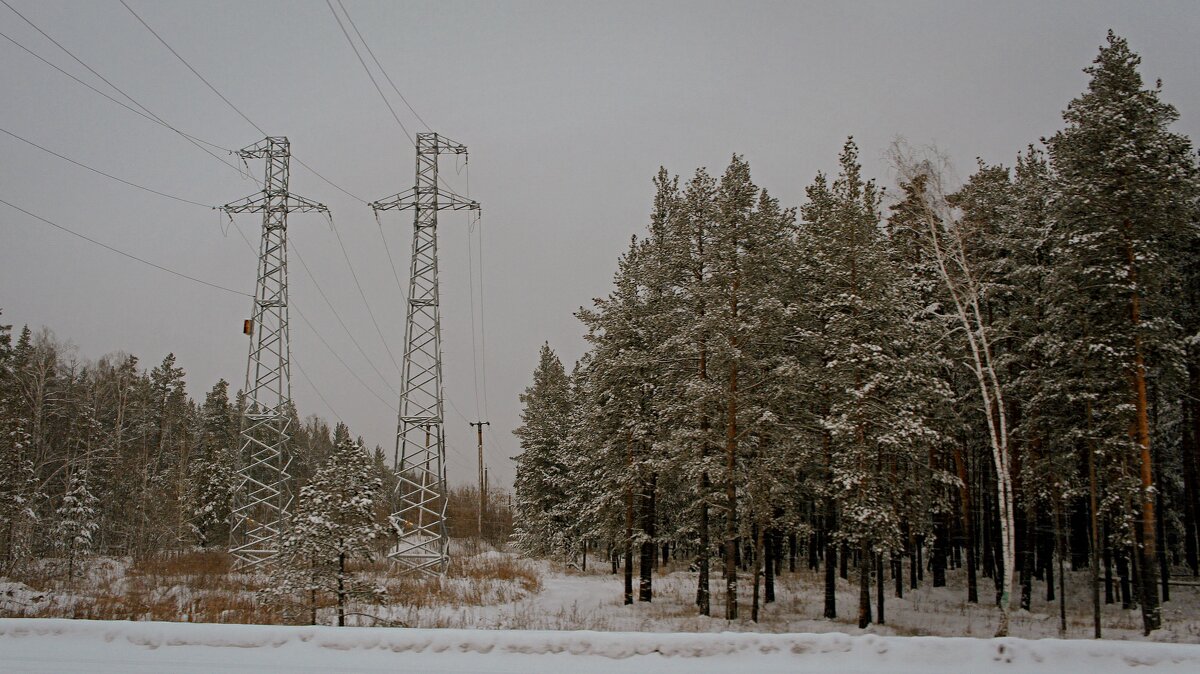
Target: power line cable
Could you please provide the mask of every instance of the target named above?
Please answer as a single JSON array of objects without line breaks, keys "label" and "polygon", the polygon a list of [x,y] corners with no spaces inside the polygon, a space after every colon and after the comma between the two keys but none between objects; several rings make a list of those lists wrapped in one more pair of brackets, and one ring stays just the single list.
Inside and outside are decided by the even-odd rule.
[{"label": "power line cable", "polygon": [[370,387],[342,358],[316,329],[303,313],[298,306],[293,304],[290,308],[294,309],[302,321],[334,357],[358,382],[361,386],[384,405],[390,411],[392,406],[389,402]]},{"label": "power line cable", "polygon": [[180,134],[191,140],[227,153],[231,153],[229,149],[170,127],[159,120],[111,96],[63,69],[30,49],[5,33],[0,32],[0,36],[39,61],[113,103],[151,122]]},{"label": "power line cable", "polygon": [[396,93],[416,118],[428,131],[432,131],[431,127],[425,121],[413,107],[395,84],[372,50],[360,31],[342,2],[342,0],[338,0],[338,4],[344,14],[351,25],[355,33],[380,71]]},{"label": "power line cable", "polygon": [[290,363],[294,364],[311,389],[340,423],[346,424],[340,415],[327,400],[321,392],[319,388],[313,382],[296,358],[292,355]]},{"label": "power line cable", "polygon": [[394,119],[410,142],[415,146],[415,140],[401,120],[367,65],[346,29],[340,17],[329,0],[325,0],[327,5],[334,17],[341,31],[347,40],[364,70]]},{"label": "power line cable", "polygon": [[[487,364],[486,327],[486,305],[484,291],[484,270],[483,263],[485,246],[484,248],[483,228],[481,213],[476,212],[475,217],[474,227],[468,229],[474,229],[478,240],[478,255],[477,259],[478,269],[477,281],[479,285],[479,298],[481,378],[484,413],[490,420],[490,414],[488,407]],[[469,163],[466,164],[465,188],[468,198],[470,198],[470,174]]]},{"label": "power line cable", "polygon": [[[371,388],[345,361],[307,318],[296,304],[292,302],[289,307],[296,310],[297,315],[301,318],[301,320],[342,366],[348,372],[354,377],[365,390],[377,399],[390,411],[392,407],[390,403]],[[254,252],[253,245],[241,230],[242,229],[234,222],[233,225],[239,236],[251,251]],[[343,323],[342,327],[347,330],[348,335],[354,342],[354,338]],[[320,290],[315,278],[310,275],[310,278],[318,288]],[[337,416],[336,412],[326,401],[326,404],[333,413]],[[309,382],[313,386],[311,379],[305,373],[305,377]],[[368,363],[373,368],[375,367],[368,358]],[[296,252],[293,241],[292,246],[293,252]],[[316,387],[313,385],[314,391],[316,391]],[[339,421],[343,421],[339,415]],[[302,266],[305,264],[301,261]],[[318,396],[322,395],[318,392]],[[338,318],[340,323],[340,316]]]},{"label": "power line cable", "polygon": [[230,167],[237,170],[236,166],[226,161],[201,144],[197,140],[168,123],[161,117],[151,111],[82,60],[13,7],[7,0],[0,0],[6,7],[53,44],[94,75],[162,125],[178,134],[194,146]]},{"label": "power line cable", "polygon": [[[265,137],[270,135],[252,120],[239,108],[223,94],[206,78],[175,50],[172,46],[123,0],[120,0],[122,4],[133,17],[144,27],[190,71],[237,114]],[[366,203],[365,200],[335,183],[293,154],[291,158],[326,183],[359,202]]]},{"label": "power line cable", "polygon": [[120,0],[121,3],[138,22],[143,26],[197,77],[212,91],[247,122],[264,136],[269,135],[251,120],[194,68],[169,44],[132,9],[124,0]]},{"label": "power line cable", "polygon": [[212,209],[212,206],[181,197],[166,193],[131,182],[82,163],[47,148],[39,144],[18,135],[4,128],[0,128],[0,132],[65,161],[100,175],[132,187],[170,199],[184,203]]},{"label": "power line cable", "polygon": [[[123,0],[121,0],[122,5],[162,44],[212,91],[244,120],[265,136],[269,135],[216,88],[209,80],[205,78]],[[334,223],[332,217],[329,217],[330,226],[335,235],[354,282],[370,318],[393,365],[399,373],[400,369],[366,296],[338,229]],[[351,197],[361,202],[366,202],[329,180],[293,155],[292,158],[326,182]]]},{"label": "power line cable", "polygon": [[[291,251],[295,254],[303,269],[347,335],[359,350],[368,364],[382,380],[386,388],[394,395],[399,395],[391,387],[378,369],[364,351],[328,298],[315,277],[304,261],[294,241],[289,244]],[[385,404],[390,410],[392,405],[367,384],[357,372],[350,367],[309,320],[304,316],[299,307],[291,303],[292,308],[295,308],[301,319],[310,330],[334,356],[343,367],[362,385],[365,390]],[[254,246],[242,231],[240,227],[231,219],[232,225],[249,249],[254,253]]]},{"label": "power line cable", "polygon": [[398,395],[395,390],[376,366],[352,334],[344,321],[317,281],[315,276],[304,260],[294,242],[292,242],[291,247],[302,267],[316,288],[318,292],[352,342],[389,391],[394,395]]},{"label": "power line cable", "polygon": [[365,307],[388,356],[397,372],[400,373],[400,368],[390,348],[381,328],[367,299],[354,267],[350,259],[346,248],[338,230],[332,224],[332,217],[330,216],[331,227],[351,274],[353,280]]},{"label": "power line cable", "polygon": [[6,200],[0,199],[0,202],[35,219],[81,239],[120,255],[176,276],[216,289],[240,296],[254,298],[252,294],[246,293],[200,279],[153,262],[109,245],[31,212]]},{"label": "power line cable", "polygon": [[406,294],[401,283],[396,265],[387,242],[387,238],[383,231],[381,222],[378,211],[373,209],[374,214],[377,224],[378,231],[390,266],[393,273],[393,277],[395,281],[397,289],[401,297],[404,297]]},{"label": "power line cable", "polygon": [[[58,158],[86,169],[108,178],[129,186],[156,194],[157,195],[176,200],[181,202],[206,208],[213,208],[205,204],[154,190],[123,179],[108,173],[81,163],[71,158],[48,149],[10,132],[0,127],[0,131],[29,144]],[[292,305],[302,320],[330,352],[365,389],[390,409],[391,405],[381,396],[377,393],[369,386],[365,382],[341,357],[329,344],[327,340],[319,333],[303,314],[298,306]],[[296,250],[294,242],[292,243],[293,249],[305,270],[322,296],[330,306],[342,327],[346,330],[352,341],[358,346],[357,342],[347,328],[341,318],[333,308],[332,304],[325,295],[316,280],[308,269],[302,258],[300,258],[298,250]],[[235,227],[239,235],[253,253],[253,246],[240,229]],[[337,416],[337,412],[329,405],[330,411]],[[309,384],[313,385],[311,379],[305,374],[305,378],[309,380]],[[368,363],[374,368],[374,364],[370,362],[368,357]],[[98,242],[91,241],[100,245],[105,245]],[[384,379],[385,387],[387,384],[386,379]],[[201,281],[200,282],[208,284],[207,282]],[[379,373],[377,368],[374,369],[378,373]]]},{"label": "power line cable", "polygon": [[[145,187],[84,164],[64,155],[60,154],[0,127],[1,132],[37,148],[53,156],[123,184],[161,196],[188,204],[211,209],[208,205]],[[294,241],[291,246],[302,267],[342,327],[368,363],[392,393],[397,394],[363,350],[338,313],[302,257]],[[382,397],[367,385],[357,373],[344,362],[323,337],[301,313],[301,318],[310,328],[317,337],[364,387],[369,392],[384,403],[390,406]],[[253,244],[245,237],[240,228],[236,228],[239,235],[253,253]],[[299,308],[295,307],[299,314]]]}]

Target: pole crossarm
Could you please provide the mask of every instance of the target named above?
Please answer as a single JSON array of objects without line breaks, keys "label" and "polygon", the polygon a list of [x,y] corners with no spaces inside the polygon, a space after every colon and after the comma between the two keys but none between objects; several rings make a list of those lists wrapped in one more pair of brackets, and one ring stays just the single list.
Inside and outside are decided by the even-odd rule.
[{"label": "pole crossarm", "polygon": [[251,342],[247,365],[244,406],[242,410],[238,464],[238,481],[231,518],[231,551],[238,569],[250,570],[268,565],[278,554],[293,500],[290,469],[292,458],[290,444],[295,411],[291,396],[287,263],[287,213],[292,212],[330,212],[324,205],[289,193],[290,145],[286,137],[269,137],[236,153],[243,159],[265,159],[266,169],[263,191],[221,207],[228,215],[256,212],[263,213],[256,290],[249,330]]},{"label": "pole crossarm", "polygon": [[414,212],[412,246],[396,445],[397,509],[389,518],[398,540],[388,555],[402,571],[441,577],[449,563],[449,539],[446,524],[447,493],[439,287],[438,274],[437,213],[442,210],[480,210],[478,202],[438,188],[438,156],[444,154],[467,155],[467,147],[431,132],[416,134],[416,173],[414,187],[370,204],[376,212],[410,210]]},{"label": "pole crossarm", "polygon": [[434,201],[418,194],[416,188],[411,188],[405,191],[370,204],[371,208],[377,211],[402,210],[413,210],[423,206],[434,208],[438,210],[470,210],[481,211],[480,202],[437,188]]},{"label": "pole crossarm", "polygon": [[224,205],[220,209],[231,215],[240,213],[259,212],[269,209],[275,209],[284,213],[296,212],[301,213],[314,212],[329,213],[329,209],[324,205],[296,195],[289,194],[281,201],[271,202],[277,196],[270,194],[265,190],[259,194],[248,196],[240,200]]}]

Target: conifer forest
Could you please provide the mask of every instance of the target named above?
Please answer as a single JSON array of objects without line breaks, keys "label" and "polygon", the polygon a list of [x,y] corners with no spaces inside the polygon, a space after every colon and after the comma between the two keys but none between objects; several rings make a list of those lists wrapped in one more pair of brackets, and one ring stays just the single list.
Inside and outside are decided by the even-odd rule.
[{"label": "conifer forest", "polygon": [[[717,176],[702,168],[681,178],[663,169],[656,175],[647,231],[631,240],[608,293],[579,311],[590,348],[570,372],[547,344],[524,394],[515,497],[515,544],[526,554],[595,557],[623,570],[624,603],[652,600],[656,558],[685,560],[695,574],[695,611],[732,620],[748,608],[753,621],[776,597],[776,578],[803,568],[822,573],[826,619],[849,613],[861,628],[884,616],[887,599],[926,583],[944,587],[949,570],[962,570],[967,601],[996,605],[999,635],[1006,635],[1009,611],[1028,609],[1034,593],[1063,602],[1061,612],[1095,612],[1098,637],[1100,602],[1139,609],[1145,634],[1158,628],[1174,575],[1199,575],[1200,259],[1196,154],[1190,140],[1170,130],[1177,113],[1139,74],[1139,57],[1112,32],[1091,67],[1089,87],[1067,104],[1060,131],[1018,153],[1012,166],[980,162],[963,184],[952,189],[937,151],[896,142],[889,153],[899,181],[894,191],[863,174],[855,141],[849,138],[830,170],[814,176],[798,208],[781,204],[753,180],[747,160],[737,154]],[[1090,606],[1065,606],[1067,570],[1073,582],[1090,583]],[[857,603],[838,606],[834,589],[839,576],[858,585]]]},{"label": "conifer forest", "polygon": [[[0,251],[0,671],[151,671],[578,672],[921,672],[1200,671],[1200,163],[1194,71],[1180,79],[1178,44],[1200,12],[1165,0],[1144,16],[1125,7],[1080,7],[1080,23],[1014,34],[1018,11],[1003,7],[869,3],[373,3],[368,0],[211,4],[0,0],[0,90]],[[271,49],[201,32],[262,23],[279,20]],[[472,150],[425,121],[460,127]],[[1027,5],[1031,17],[1060,16],[1062,7]],[[988,110],[1008,90],[1030,97]],[[1049,74],[1072,54],[1070,79]]]}]

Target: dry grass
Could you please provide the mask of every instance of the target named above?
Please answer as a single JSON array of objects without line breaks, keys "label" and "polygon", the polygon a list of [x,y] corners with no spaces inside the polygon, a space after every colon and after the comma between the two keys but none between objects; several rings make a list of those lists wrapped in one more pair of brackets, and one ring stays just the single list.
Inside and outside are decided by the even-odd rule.
[{"label": "dry grass", "polygon": [[[16,578],[30,590],[29,601],[4,603],[0,615],[15,617],[50,617],[113,620],[147,620],[255,624],[309,622],[309,597],[269,602],[262,601],[258,593],[268,582],[264,575],[232,572],[232,557],[221,551],[193,551],[131,560],[95,559],[85,561],[73,582],[67,582],[54,563],[43,564]],[[372,623],[371,614],[401,615],[436,607],[477,607],[517,601],[539,592],[542,583],[534,564],[502,555],[494,554],[468,558],[455,557],[444,579],[394,575],[386,559],[352,566],[367,582],[379,584],[387,590],[387,605],[353,600],[349,610]],[[324,592],[317,597],[318,622],[329,622],[336,600]]]},{"label": "dry grass", "polygon": [[50,600],[10,611],[15,617],[57,617],[106,620],[155,620],[201,622],[268,624],[278,622],[278,611],[255,600],[255,593],[262,585],[261,579],[253,575],[231,573],[231,559],[227,553],[216,551],[197,551],[177,554],[151,556],[133,560],[128,566],[111,559],[88,560],[79,576],[71,581],[44,569],[35,574],[23,575],[19,580],[31,588],[45,591]]},{"label": "dry grass", "polygon": [[480,606],[517,601],[541,590],[541,578],[532,564],[511,557],[498,555],[463,559],[453,557],[444,578],[409,576],[387,576],[381,579],[390,597],[407,609],[419,610],[432,607],[445,606],[453,607]]}]

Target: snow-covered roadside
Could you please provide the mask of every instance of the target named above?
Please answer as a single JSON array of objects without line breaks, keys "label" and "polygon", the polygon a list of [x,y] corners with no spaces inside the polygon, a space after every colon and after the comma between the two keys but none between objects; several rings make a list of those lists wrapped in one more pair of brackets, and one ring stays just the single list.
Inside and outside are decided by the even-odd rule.
[{"label": "snow-covered roadside", "polygon": [[841,634],[664,633],[444,630],[264,626],[39,619],[0,619],[0,670],[34,672],[197,672],[230,671],[290,672],[303,671],[376,672],[533,672],[570,670],[571,674],[590,672],[757,672],[874,672],[934,674],[941,672],[1043,672],[1084,671],[1101,674],[1148,666],[1163,672],[1200,672],[1200,645],[1074,640],[971,639],[967,638],[856,636]]}]

